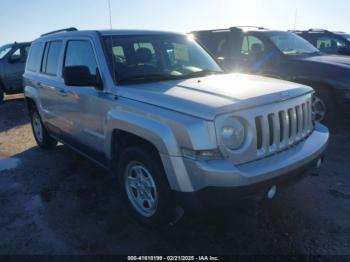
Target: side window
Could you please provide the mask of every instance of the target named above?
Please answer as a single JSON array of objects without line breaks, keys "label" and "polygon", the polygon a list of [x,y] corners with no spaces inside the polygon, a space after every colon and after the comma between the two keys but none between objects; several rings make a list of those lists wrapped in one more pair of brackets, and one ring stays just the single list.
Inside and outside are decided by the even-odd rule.
[{"label": "side window", "polygon": [[27,59],[29,53],[30,47],[31,46],[26,46],[22,49],[24,50],[24,58]]},{"label": "side window", "polygon": [[95,75],[96,75],[97,69],[97,64],[94,52],[91,44],[89,41],[79,40],[75,40],[73,41],[69,41],[67,45],[65,60],[64,66],[66,67],[77,66],[85,66],[89,68],[90,72],[90,74]]},{"label": "side window", "polygon": [[21,49],[22,48],[18,48],[12,53],[11,58],[11,60],[16,61],[20,61],[21,59],[22,54]]},{"label": "side window", "polygon": [[44,61],[44,62],[42,66],[42,71],[43,73],[55,76],[57,75],[59,60],[62,48],[62,41],[53,41],[47,43],[45,48]]},{"label": "side window", "polygon": [[244,36],[242,45],[241,50],[241,54],[244,55],[248,56],[249,55],[259,55],[265,52],[265,46],[263,42],[258,38],[254,36],[250,35],[245,35],[247,36]]},{"label": "side window", "polygon": [[317,47],[320,51],[329,52],[336,52],[340,46],[341,47],[342,47],[346,45],[344,41],[339,40],[333,37],[327,37],[322,36],[317,38]]},{"label": "side window", "polygon": [[41,43],[34,43],[30,48],[29,55],[27,63],[27,70],[34,72],[36,72],[39,70],[42,59],[43,44]]},{"label": "side window", "polygon": [[214,56],[219,57],[224,57],[228,56],[231,49],[230,44],[230,33],[229,31],[227,32],[214,32],[206,33],[208,32],[203,33],[203,32],[196,35],[196,39],[198,39]]}]

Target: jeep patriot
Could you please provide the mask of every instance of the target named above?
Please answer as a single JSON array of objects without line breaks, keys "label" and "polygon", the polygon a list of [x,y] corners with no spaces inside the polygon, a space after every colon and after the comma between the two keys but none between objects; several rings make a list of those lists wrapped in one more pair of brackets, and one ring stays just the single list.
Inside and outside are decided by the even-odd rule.
[{"label": "jeep patriot", "polygon": [[264,77],[239,74],[224,74],[220,66],[199,44],[189,37],[181,34],[155,31],[80,31],[72,28],[44,35],[33,42],[24,76],[26,102],[29,110],[34,136],[39,146],[51,150],[59,141],[111,171],[116,177],[127,207],[140,222],[154,227],[172,222],[179,212],[189,206],[205,204],[216,198],[215,203],[230,203],[241,197],[263,195],[272,199],[282,182],[321,165],[329,137],[328,129],[312,120],[312,101],[313,89],[303,85]]}]

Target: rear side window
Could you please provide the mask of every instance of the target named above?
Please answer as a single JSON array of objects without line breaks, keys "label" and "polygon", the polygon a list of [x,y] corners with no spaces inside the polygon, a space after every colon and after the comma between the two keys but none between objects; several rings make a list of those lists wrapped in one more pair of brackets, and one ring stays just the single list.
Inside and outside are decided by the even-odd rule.
[{"label": "rear side window", "polygon": [[44,61],[42,67],[42,72],[46,74],[56,76],[58,68],[59,60],[62,48],[62,41],[53,41],[47,43],[45,48]]},{"label": "rear side window", "polygon": [[27,70],[34,72],[40,71],[39,70],[42,58],[42,55],[43,43],[34,43],[30,48],[29,55],[27,63]]},{"label": "rear side window", "polygon": [[208,32],[203,33],[199,33],[196,37],[209,51],[217,57],[223,57],[227,56],[229,51],[230,51],[230,33],[229,31],[227,32],[214,32],[206,33]]},{"label": "rear side window", "polygon": [[73,41],[69,41],[67,45],[66,55],[65,59],[65,63],[64,66],[66,67],[79,66],[85,66],[89,68],[90,72],[90,74],[95,75],[96,75],[97,67],[96,59],[94,53],[91,43],[89,41],[79,40],[75,40]]}]

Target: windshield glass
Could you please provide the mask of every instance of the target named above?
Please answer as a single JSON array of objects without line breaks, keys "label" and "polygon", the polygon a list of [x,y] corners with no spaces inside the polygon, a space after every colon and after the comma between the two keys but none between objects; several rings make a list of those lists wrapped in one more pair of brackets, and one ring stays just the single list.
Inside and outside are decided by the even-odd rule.
[{"label": "windshield glass", "polygon": [[211,74],[222,73],[221,69],[215,61],[200,45],[190,38],[180,35],[172,35],[167,35],[129,36],[107,36],[104,38],[108,50],[107,55],[111,63],[112,70],[118,83],[125,83],[141,81],[159,81],[163,80],[188,78],[207,75]]},{"label": "windshield glass", "polygon": [[350,34],[343,34],[342,36],[349,41],[350,41]]},{"label": "windshield glass", "polygon": [[316,48],[310,43],[301,37],[294,34],[295,33],[283,32],[271,32],[267,33],[268,36],[271,40],[282,53],[286,55],[293,55],[314,54],[319,53],[319,50]]},{"label": "windshield glass", "polygon": [[6,45],[1,47],[0,48],[0,60],[2,59],[11,51],[12,47],[11,45]]}]

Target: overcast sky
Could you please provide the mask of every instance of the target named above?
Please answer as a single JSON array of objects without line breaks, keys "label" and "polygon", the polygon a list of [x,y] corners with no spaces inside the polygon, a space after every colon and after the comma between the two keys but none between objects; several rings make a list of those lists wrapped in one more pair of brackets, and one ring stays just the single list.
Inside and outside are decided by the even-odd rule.
[{"label": "overcast sky", "polygon": [[[297,11],[296,29],[323,28],[334,30],[340,30],[350,32],[349,14],[350,8],[350,1],[346,0],[247,0],[243,1],[232,0],[111,0],[113,29],[154,29],[187,32],[198,29],[208,29],[223,28],[238,25],[254,25],[277,29],[285,30],[294,28],[296,9]],[[0,0],[0,8],[1,12],[0,21],[0,45],[15,41],[28,41],[37,38],[40,34],[57,29],[74,26],[80,29],[109,29],[108,0]]]}]

